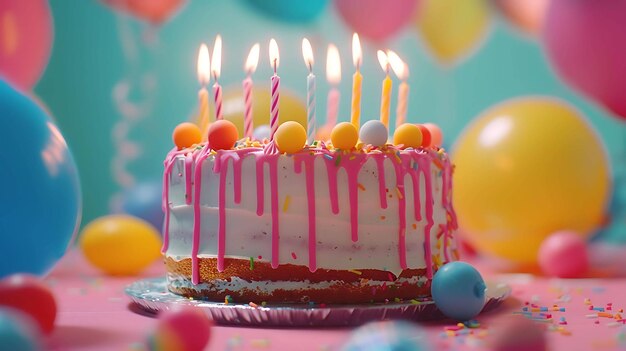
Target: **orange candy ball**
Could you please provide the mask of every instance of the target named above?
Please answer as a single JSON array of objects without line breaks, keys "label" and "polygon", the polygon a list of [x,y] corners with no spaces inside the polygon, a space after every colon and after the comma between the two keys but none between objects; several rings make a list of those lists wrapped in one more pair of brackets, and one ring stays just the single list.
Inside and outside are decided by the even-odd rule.
[{"label": "orange candy ball", "polygon": [[177,146],[179,150],[182,149],[187,148],[195,144],[200,143],[202,139],[202,135],[200,130],[198,126],[192,123],[185,122],[179,124],[174,130],[172,135],[173,143]]},{"label": "orange candy ball", "polygon": [[235,125],[231,121],[227,120],[218,120],[210,125],[208,133],[208,142],[211,149],[216,150],[225,150],[232,149],[236,142],[239,138],[237,129]]}]

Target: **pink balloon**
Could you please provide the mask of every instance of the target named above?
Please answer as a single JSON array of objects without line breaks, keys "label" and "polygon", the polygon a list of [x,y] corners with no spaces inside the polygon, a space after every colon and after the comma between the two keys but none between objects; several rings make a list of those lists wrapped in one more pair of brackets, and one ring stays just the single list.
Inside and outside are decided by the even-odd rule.
[{"label": "pink balloon", "polygon": [[511,23],[526,33],[534,36],[539,34],[543,26],[545,16],[549,2],[548,0],[496,0],[495,3],[500,10]]},{"label": "pink balloon", "polygon": [[587,271],[589,266],[589,260],[586,242],[581,236],[574,232],[570,231],[560,231],[552,234],[542,242],[538,254],[538,262],[542,270],[546,275],[567,278],[575,278],[579,277]]},{"label": "pink balloon", "polygon": [[375,41],[382,41],[397,32],[410,22],[416,14],[418,0],[388,0],[384,1],[378,0],[335,0],[335,5],[339,13],[346,23],[356,32],[362,36]]},{"label": "pink balloon", "polygon": [[5,0],[0,2],[0,74],[13,85],[22,90],[30,90],[38,81],[48,62],[51,52],[53,37],[53,24],[48,1],[44,0]]},{"label": "pink balloon", "polygon": [[545,49],[552,64],[563,78],[574,87],[601,103],[619,117],[626,119],[626,34],[624,26],[626,22],[626,0],[597,1],[591,0],[552,0],[547,13],[544,30]]},{"label": "pink balloon", "polygon": [[102,0],[105,4],[118,11],[130,14],[136,17],[150,22],[156,24],[160,24],[168,19],[184,4],[186,0]]}]

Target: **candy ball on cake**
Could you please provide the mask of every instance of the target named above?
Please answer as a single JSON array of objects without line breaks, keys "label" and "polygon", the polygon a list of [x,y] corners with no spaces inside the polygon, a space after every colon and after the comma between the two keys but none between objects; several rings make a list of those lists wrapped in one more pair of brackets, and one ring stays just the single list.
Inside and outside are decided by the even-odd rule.
[{"label": "candy ball on cake", "polygon": [[303,149],[306,143],[306,131],[302,125],[293,121],[287,121],[279,126],[275,132],[274,139],[279,150],[283,153],[295,153]]},{"label": "candy ball on cake", "polygon": [[362,142],[368,144],[379,147],[385,145],[388,139],[388,131],[384,124],[378,120],[369,120],[361,126],[360,133],[359,135]]},{"label": "candy ball on cake", "polygon": [[409,148],[407,147],[415,148],[419,148],[422,144],[422,133],[419,127],[417,125],[406,123],[398,127],[394,133],[393,141],[394,145],[402,145],[402,148]]},{"label": "candy ball on cake", "polygon": [[332,130],[330,137],[332,143],[335,148],[343,150],[350,150],[355,146],[358,141],[359,136],[357,130],[354,125],[348,122],[341,122],[335,126]]}]

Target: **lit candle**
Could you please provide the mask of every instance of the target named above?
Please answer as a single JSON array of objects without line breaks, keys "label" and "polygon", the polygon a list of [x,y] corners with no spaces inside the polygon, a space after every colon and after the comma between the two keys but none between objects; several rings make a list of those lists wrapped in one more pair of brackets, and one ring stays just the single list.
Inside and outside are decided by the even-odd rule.
[{"label": "lit candle", "polygon": [[387,55],[383,51],[379,50],[377,52],[378,59],[382,68],[386,72],[386,76],[382,84],[381,100],[380,115],[380,120],[388,129],[389,125],[390,101],[392,89],[392,82],[389,73],[390,67]]},{"label": "lit candle", "polygon": [[253,113],[252,102],[253,104],[252,92],[253,86],[252,75],[255,71],[258,64],[259,56],[259,50],[260,48],[258,43],[255,43],[251,49],[245,64],[245,70],[248,76],[243,80],[244,100],[245,105],[244,116],[244,137],[253,138]]},{"label": "lit candle", "polygon": [[352,48],[353,62],[356,70],[353,76],[352,101],[351,108],[351,122],[359,131],[360,125],[361,94],[362,76],[360,72],[360,67],[362,63],[362,53],[359,38],[357,33],[353,33]]},{"label": "lit candle", "polygon": [[329,44],[327,52],[326,76],[331,88],[328,94],[327,111],[327,120],[326,125],[332,128],[336,123],[337,119],[337,115],[340,97],[340,93],[337,87],[341,80],[341,67],[340,56],[337,48],[334,44]]},{"label": "lit candle", "polygon": [[223,118],[222,107],[222,88],[218,81],[219,79],[221,68],[221,59],[222,43],[221,36],[217,35],[214,45],[211,64],[212,72],[215,82],[213,86],[214,97],[215,105],[215,116],[216,120],[220,120]]},{"label": "lit candle", "polygon": [[280,78],[277,74],[277,68],[279,64],[279,54],[278,47],[276,42],[273,38],[270,40],[269,49],[270,63],[273,69],[274,73],[271,78],[271,92],[270,115],[270,140],[273,140],[273,138],[279,123],[279,96]]},{"label": "lit candle", "polygon": [[199,111],[198,126],[202,132],[203,140],[206,141],[209,121],[208,92],[206,88],[210,81],[210,61],[208,48],[206,44],[201,44],[197,64],[197,75],[201,87],[198,93],[199,105]]},{"label": "lit candle", "polygon": [[407,114],[408,102],[409,86],[407,82],[409,75],[408,65],[393,51],[389,51],[388,56],[389,62],[396,76],[401,80],[401,84],[399,86],[396,114],[396,128],[405,123]]},{"label": "lit candle", "polygon": [[304,60],[307,67],[308,67],[309,73],[307,77],[307,142],[310,146],[315,139],[316,129],[316,98],[315,94],[316,86],[316,78],[312,71],[314,60],[314,58],[311,45],[308,39],[304,38],[302,42],[302,51]]}]

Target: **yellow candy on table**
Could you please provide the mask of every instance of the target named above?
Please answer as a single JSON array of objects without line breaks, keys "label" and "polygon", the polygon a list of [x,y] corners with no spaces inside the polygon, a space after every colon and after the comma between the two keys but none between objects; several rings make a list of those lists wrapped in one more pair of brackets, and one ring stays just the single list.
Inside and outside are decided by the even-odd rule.
[{"label": "yellow candy on table", "polygon": [[147,222],[138,218],[126,215],[109,215],[97,219],[91,222],[82,230],[79,245],[84,255],[90,263],[109,275],[134,275],[139,273],[161,256],[160,252],[161,242],[159,232]]},{"label": "yellow candy on table", "polygon": [[394,134],[393,141],[394,145],[403,145],[403,148],[411,147],[416,148],[420,147],[422,142],[422,133],[420,129],[417,125],[409,123],[405,123],[397,128]]},{"label": "yellow candy on table", "polygon": [[292,121],[288,121],[281,124],[277,129],[274,136],[274,139],[279,150],[283,153],[295,153],[301,151],[305,145],[307,136],[306,131],[302,125],[297,122]]},{"label": "yellow candy on table", "polygon": [[336,125],[332,130],[330,138],[332,143],[335,148],[343,150],[350,150],[355,146],[358,141],[358,132],[356,128],[352,123],[347,122],[343,122]]}]

